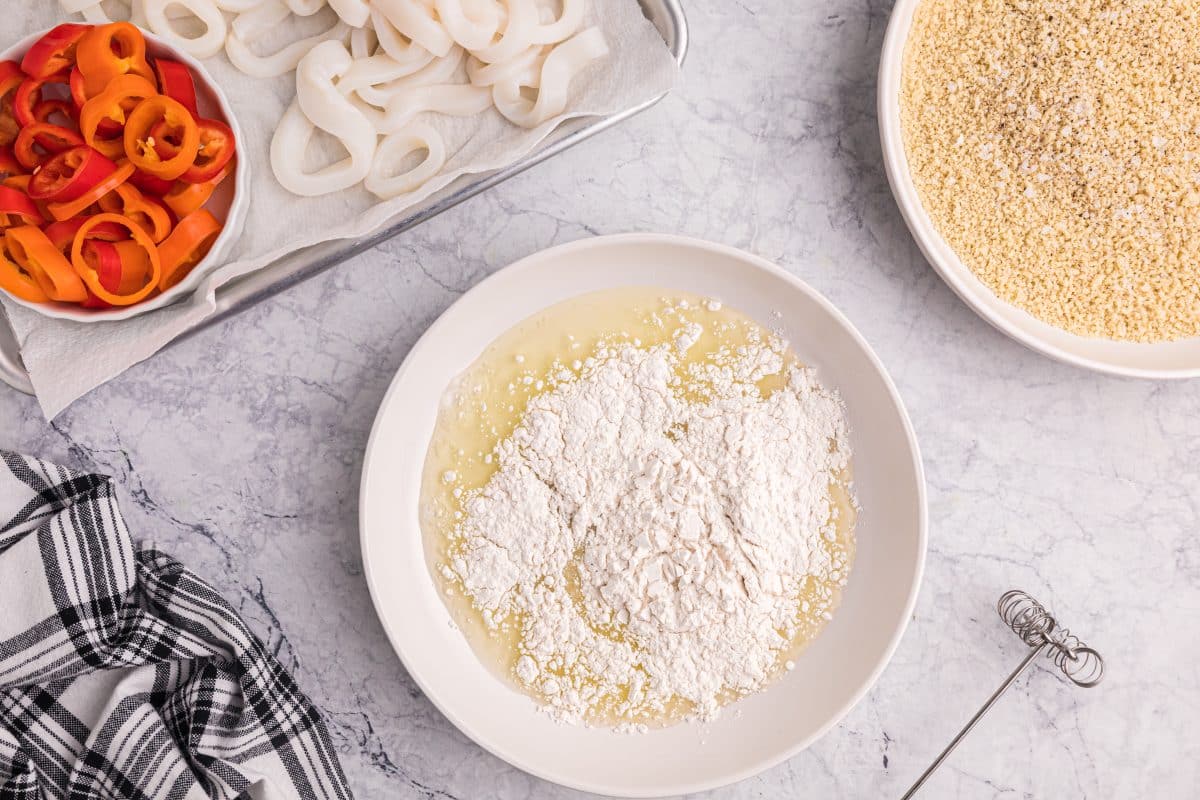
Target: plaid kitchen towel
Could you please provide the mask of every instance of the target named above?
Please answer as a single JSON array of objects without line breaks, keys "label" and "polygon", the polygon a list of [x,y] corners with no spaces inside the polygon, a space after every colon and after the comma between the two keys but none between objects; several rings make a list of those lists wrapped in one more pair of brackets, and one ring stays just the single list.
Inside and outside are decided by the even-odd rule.
[{"label": "plaid kitchen towel", "polygon": [[115,500],[112,480],[103,476],[82,474],[0,450],[0,800],[96,800],[112,798],[157,800],[351,798],[326,729],[314,707],[224,599],[173,558],[149,546],[134,546]]}]

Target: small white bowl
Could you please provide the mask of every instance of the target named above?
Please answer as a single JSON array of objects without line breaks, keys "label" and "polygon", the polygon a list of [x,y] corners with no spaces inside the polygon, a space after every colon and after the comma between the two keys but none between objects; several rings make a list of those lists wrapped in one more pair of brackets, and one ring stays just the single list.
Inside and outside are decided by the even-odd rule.
[{"label": "small white bowl", "polygon": [[[483,747],[521,769],[566,786],[607,795],[650,797],[698,792],[745,778],[791,757],[826,733],[866,694],[894,652],[914,607],[926,549],[925,480],[914,434],[895,387],[865,341],[839,311],[799,279],[761,258],[725,246],[673,236],[637,234],[584,239],[533,255],[485,279],[447,310],[410,351],[383,401],[366,451],[359,506],[364,572],[381,622],[410,675],[448,719]],[[715,297],[785,335],[803,362],[814,366],[823,385],[838,390],[847,406],[856,494],[862,508],[856,527],[857,554],[841,604],[830,624],[795,661],[795,669],[763,692],[740,700],[711,724],[683,724],[635,735],[558,724],[486,668],[452,621],[427,566],[419,524],[419,493],[424,462],[444,389],[499,335],[547,306],[584,293],[625,286],[649,286]]]},{"label": "small white bowl", "polygon": [[910,172],[903,141],[899,102],[904,51],[919,0],[897,0],[888,27],[881,56],[878,80],[878,115],[885,167],[896,201],[910,230],[922,252],[952,290],[990,324],[1022,344],[1059,361],[1100,372],[1131,377],[1161,379],[1200,377],[1200,338],[1148,344],[1082,337],[1047,324],[1001,299],[968,268],[939,233],[921,203]]},{"label": "small white bowl", "polygon": [[[224,258],[241,234],[244,225],[249,193],[250,169],[247,159],[241,156],[243,133],[227,97],[200,62],[144,29],[148,55],[176,60],[187,66],[194,75],[199,111],[203,117],[224,121],[233,132],[239,152],[234,173],[221,183],[206,206],[225,225],[205,258],[180,282],[166,291],[134,305],[107,309],[87,309],[71,303],[31,303],[6,294],[11,301],[49,317],[87,323],[119,321],[170,305],[191,294],[206,276],[224,263]],[[30,35],[0,54],[0,61],[14,60],[19,62],[28,49],[48,31],[42,31]]]}]

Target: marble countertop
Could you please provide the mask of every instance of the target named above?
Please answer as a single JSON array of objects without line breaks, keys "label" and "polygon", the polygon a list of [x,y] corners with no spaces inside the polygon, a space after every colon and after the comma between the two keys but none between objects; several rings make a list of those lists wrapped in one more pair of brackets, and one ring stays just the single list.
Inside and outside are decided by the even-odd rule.
[{"label": "marble countertop", "polygon": [[226,593],[324,711],[358,798],[578,797],[511,768],[465,739],[416,689],[386,641],[367,594],[358,545],[356,496],[363,449],[384,388],[418,336],[463,291],[505,264],[547,246],[594,234],[642,230],[684,233],[742,247],[784,265],[826,294],[862,330],[896,380],[917,429],[929,478],[930,546],[924,586],[908,633],[876,688],[843,722],[810,749],[767,773],[705,797],[897,797],[1024,654],[992,610],[999,594],[1014,586],[1030,590],[1107,658],[1109,673],[1102,687],[1082,691],[1040,668],[1023,677],[929,784],[927,798],[1117,798],[1189,796],[1200,783],[1200,638],[1195,635],[1199,599],[1200,395],[1194,382],[1157,383],[1102,377],[1042,358],[996,333],[956,299],[926,264],[901,221],[882,171],[874,108],[875,69],[891,3],[886,0],[686,0],[694,41],[682,89],[649,112],[357,259],[156,357],[85,397],[48,426],[32,399],[0,387],[1,446],[116,475],[134,535],[152,538]]}]

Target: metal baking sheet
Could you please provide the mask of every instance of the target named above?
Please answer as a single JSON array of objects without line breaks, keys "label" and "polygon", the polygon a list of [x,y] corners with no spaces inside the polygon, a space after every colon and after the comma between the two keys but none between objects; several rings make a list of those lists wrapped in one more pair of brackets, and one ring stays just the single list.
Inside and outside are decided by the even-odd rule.
[{"label": "metal baking sheet", "polygon": [[[215,313],[181,336],[177,341],[237,314],[413,227],[561,152],[586,139],[635,115],[660,101],[660,97],[610,116],[578,119],[563,124],[533,152],[506,168],[488,173],[464,176],[415,207],[408,209],[378,232],[364,238],[323,243],[295,252],[264,268],[234,280],[217,290]],[[678,62],[682,65],[688,46],[688,30],[680,0],[639,0],[646,15],[654,24]],[[20,360],[18,345],[6,320],[0,326],[0,380],[19,391],[32,394],[34,389]]]}]

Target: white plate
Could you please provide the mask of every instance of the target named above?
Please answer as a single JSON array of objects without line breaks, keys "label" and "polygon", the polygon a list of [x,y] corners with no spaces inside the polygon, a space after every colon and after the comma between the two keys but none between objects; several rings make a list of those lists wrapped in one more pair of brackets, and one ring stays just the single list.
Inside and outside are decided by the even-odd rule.
[{"label": "white plate", "polygon": [[[361,541],[366,575],[377,611],[397,653],[422,690],[453,723],[482,746],[521,769],[563,785],[604,794],[645,797],[701,791],[751,776],[799,752],[828,730],[860,700],[880,674],[896,647],[915,603],[926,547],[925,481],[913,431],[892,383],[864,340],[835,308],[802,282],[765,260],[727,247],[676,237],[637,234],[582,240],[533,255],[485,280],[448,309],[412,349],[383,400],[366,453],[360,496]],[[789,674],[765,692],[739,701],[713,724],[685,724],[637,735],[556,724],[484,667],[451,621],[427,568],[418,523],[418,502],[423,465],[443,390],[501,333],[551,304],[586,292],[624,286],[652,286],[716,297],[769,326],[782,326],[802,360],[816,367],[822,384],[840,391],[848,407],[857,494],[863,509],[857,528],[858,554],[838,613]]]},{"label": "white plate", "polygon": [[[72,303],[31,303],[7,294],[11,301],[49,317],[87,323],[119,321],[167,306],[191,295],[206,276],[225,262],[225,257],[240,236],[244,225],[249,194],[250,166],[245,156],[238,157],[234,173],[221,182],[206,207],[225,225],[206,257],[195,266],[183,280],[166,291],[134,305],[107,309],[87,309]],[[193,72],[201,116],[224,121],[232,131],[240,152],[245,139],[228,99],[207,70],[199,61],[144,29],[148,55],[176,60],[186,65]],[[19,62],[28,49],[48,31],[42,31],[30,35],[0,54],[0,61],[15,60]]]},{"label": "white plate", "polygon": [[899,102],[904,51],[919,0],[896,0],[884,42],[878,77],[878,115],[885,166],[894,195],[907,224],[922,252],[952,290],[990,324],[1027,347],[1063,362],[1106,373],[1145,378],[1187,378],[1200,376],[1200,338],[1148,344],[1081,337],[1045,323],[1001,299],[972,273],[938,232],[921,203],[910,172],[903,144]]}]

